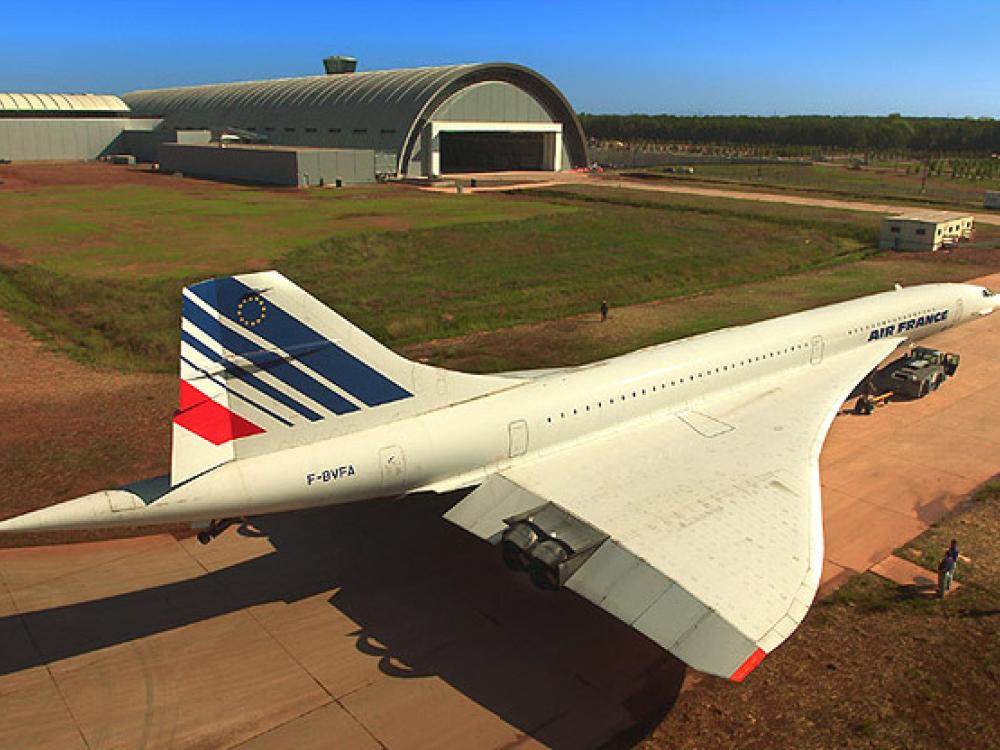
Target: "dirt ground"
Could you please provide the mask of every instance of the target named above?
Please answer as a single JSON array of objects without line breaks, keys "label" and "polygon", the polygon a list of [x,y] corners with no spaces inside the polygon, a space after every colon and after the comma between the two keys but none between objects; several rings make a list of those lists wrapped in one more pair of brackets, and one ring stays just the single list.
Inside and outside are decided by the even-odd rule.
[{"label": "dirt ground", "polygon": [[[49,351],[0,315],[0,423],[6,426],[0,434],[0,516],[6,517],[49,504],[56,499],[68,498],[166,472],[169,467],[170,423],[176,404],[176,377],[92,370]],[[114,408],[96,411],[87,404],[114,404]],[[75,535],[71,538],[98,538],[99,534]]]},{"label": "dirt ground", "polygon": [[[711,197],[829,208],[890,214],[903,213],[915,210],[914,206],[898,205],[869,201],[847,200],[797,195],[786,193],[774,193],[724,188],[713,188],[690,185],[672,185],[654,184],[641,180],[621,176],[615,173],[594,174],[569,171],[552,175],[545,173],[522,173],[518,175],[522,188],[535,187],[545,187],[555,184],[587,184],[609,187],[620,187],[636,190],[695,195]],[[1000,215],[994,212],[979,210],[974,213],[978,223],[1000,226]],[[475,174],[449,175],[459,182],[466,184],[472,179],[489,180],[489,173]],[[503,189],[494,187],[473,188],[471,191]],[[439,188],[445,192],[452,192],[455,188]]]},{"label": "dirt ground", "polygon": [[[149,164],[132,167],[93,161],[83,162],[37,162],[0,165],[0,190],[19,190],[45,187],[90,185],[95,186],[154,184],[158,186],[174,186],[182,189],[189,182],[154,172]],[[208,186],[219,186],[223,184],[205,181],[196,184]]]},{"label": "dirt ground", "polygon": [[931,545],[936,562],[950,538],[957,538],[967,559],[959,562],[959,575],[965,574],[962,588],[941,601],[921,591],[898,586],[868,573],[857,577],[834,595],[816,604],[795,636],[769,657],[737,691],[721,681],[704,680],[682,694],[671,712],[640,747],[644,750],[738,747],[746,749],[795,748],[995,748],[1000,747],[1000,721],[995,714],[1000,687],[1000,580],[994,575],[1000,560],[1000,503],[995,492],[987,500],[973,501],[906,546],[905,556]]}]

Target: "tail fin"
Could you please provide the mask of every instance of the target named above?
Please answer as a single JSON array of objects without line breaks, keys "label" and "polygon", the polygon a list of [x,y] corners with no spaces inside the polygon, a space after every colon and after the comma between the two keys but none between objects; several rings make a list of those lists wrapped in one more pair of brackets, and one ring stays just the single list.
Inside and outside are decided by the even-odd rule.
[{"label": "tail fin", "polygon": [[171,482],[174,486],[228,461],[303,444],[387,422],[512,386],[518,382],[509,378],[463,374],[417,364],[395,354],[275,271],[208,280],[188,287],[183,292],[180,364],[180,405],[174,419]]}]

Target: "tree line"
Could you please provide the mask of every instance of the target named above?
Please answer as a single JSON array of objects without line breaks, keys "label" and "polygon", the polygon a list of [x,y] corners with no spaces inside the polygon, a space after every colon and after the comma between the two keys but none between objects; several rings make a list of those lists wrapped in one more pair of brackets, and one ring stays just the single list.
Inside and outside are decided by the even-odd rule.
[{"label": "tree line", "polygon": [[913,152],[917,153],[985,155],[1000,152],[1000,120],[906,117],[896,114],[885,116],[734,116],[606,115],[580,113],[580,120],[588,138],[606,141],[620,140],[626,143],[737,144],[752,146],[793,146],[840,150]]}]

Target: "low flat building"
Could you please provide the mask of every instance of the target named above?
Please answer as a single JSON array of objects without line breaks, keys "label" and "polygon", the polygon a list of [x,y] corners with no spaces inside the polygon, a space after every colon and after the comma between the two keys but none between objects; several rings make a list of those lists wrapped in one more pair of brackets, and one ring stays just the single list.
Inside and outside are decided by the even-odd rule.
[{"label": "low flat building", "polygon": [[159,123],[156,119],[134,117],[124,101],[111,95],[41,93],[0,93],[0,159],[12,161],[53,160],[87,160],[117,152],[123,132],[127,130],[149,130]]},{"label": "low flat building", "polygon": [[321,148],[219,143],[183,143],[165,142],[157,146],[157,153],[161,171],[230,182],[303,187],[371,182],[375,171],[375,154],[374,150]]},{"label": "low flat building", "polygon": [[881,223],[879,243],[879,249],[903,251],[928,252],[936,251],[942,247],[956,244],[963,240],[971,240],[974,235],[974,219],[973,215],[942,211],[916,211],[884,218]]}]

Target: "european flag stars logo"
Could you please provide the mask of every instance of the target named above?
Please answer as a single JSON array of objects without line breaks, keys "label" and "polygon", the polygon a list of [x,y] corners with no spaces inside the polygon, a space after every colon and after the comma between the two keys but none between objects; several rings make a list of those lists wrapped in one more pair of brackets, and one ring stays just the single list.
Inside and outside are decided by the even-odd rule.
[{"label": "european flag stars logo", "polygon": [[242,326],[249,328],[253,328],[263,322],[267,314],[267,306],[263,298],[259,294],[254,293],[243,296],[237,305],[236,312],[237,319]]}]

